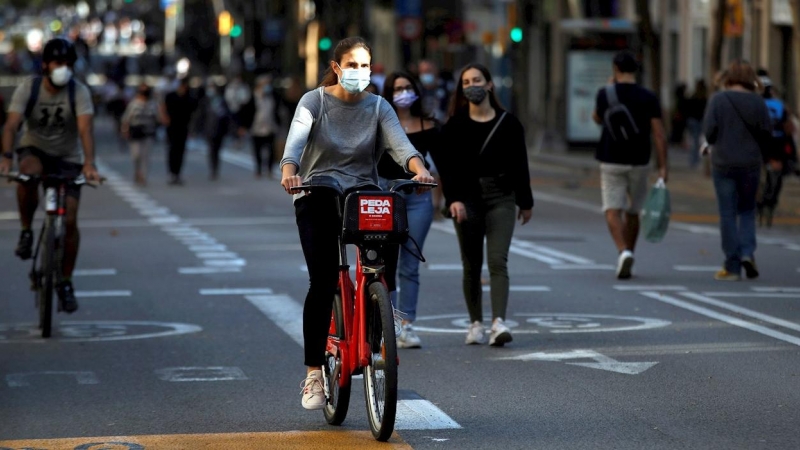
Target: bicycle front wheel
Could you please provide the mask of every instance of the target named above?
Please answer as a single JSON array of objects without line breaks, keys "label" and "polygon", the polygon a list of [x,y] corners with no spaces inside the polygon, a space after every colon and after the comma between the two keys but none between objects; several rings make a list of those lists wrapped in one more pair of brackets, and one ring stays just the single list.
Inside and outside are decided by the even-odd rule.
[{"label": "bicycle front wheel", "polygon": [[43,338],[48,338],[51,336],[53,305],[53,293],[56,273],[56,241],[54,225],[51,217],[48,216],[45,230],[40,262],[40,266],[39,275],[41,279],[37,290],[40,321],[39,324]]},{"label": "bicycle front wheel", "polygon": [[372,433],[375,438],[380,441],[387,441],[393,432],[397,408],[398,364],[394,323],[393,310],[386,287],[382,283],[374,282],[369,285],[369,299],[366,320],[366,329],[367,343],[372,351],[369,366],[364,369],[364,382],[367,413]]},{"label": "bicycle front wheel", "polygon": [[[341,425],[345,419],[348,412],[351,388],[351,376],[343,380],[341,352],[336,355],[326,352],[325,356],[326,362],[323,368],[327,391],[327,402],[323,412],[327,422],[332,425]],[[328,340],[335,340],[337,345],[341,345],[345,338],[344,321],[341,296],[337,294],[334,299],[331,323]]]}]

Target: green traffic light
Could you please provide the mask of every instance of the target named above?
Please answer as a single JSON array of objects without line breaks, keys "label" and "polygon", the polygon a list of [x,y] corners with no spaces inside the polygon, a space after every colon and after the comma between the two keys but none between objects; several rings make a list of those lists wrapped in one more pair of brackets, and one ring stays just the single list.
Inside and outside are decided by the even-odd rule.
[{"label": "green traffic light", "polygon": [[510,34],[510,38],[513,42],[518,43],[522,41],[523,37],[523,32],[521,28],[519,27],[515,27],[511,29]]},{"label": "green traffic light", "polygon": [[232,27],[230,31],[230,35],[232,38],[236,38],[242,35],[242,29],[240,25],[237,24]]},{"label": "green traffic light", "polygon": [[320,39],[319,44],[319,49],[323,51],[327,51],[331,49],[332,45],[332,43],[331,39],[327,37],[324,37]]}]

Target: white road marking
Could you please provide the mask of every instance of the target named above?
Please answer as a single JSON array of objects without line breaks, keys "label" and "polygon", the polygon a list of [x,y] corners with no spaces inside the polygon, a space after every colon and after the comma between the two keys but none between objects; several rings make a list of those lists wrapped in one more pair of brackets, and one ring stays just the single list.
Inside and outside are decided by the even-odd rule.
[{"label": "white road marking", "polygon": [[752,287],[751,290],[755,292],[761,292],[768,293],[772,292],[777,293],[800,293],[800,288],[794,287]]},{"label": "white road marking", "polygon": [[614,289],[621,291],[685,291],[687,290],[684,286],[672,285],[615,285]]},{"label": "white road marking", "polygon": [[690,272],[715,272],[720,270],[720,266],[706,266],[684,265],[676,265],[672,268],[677,271]]},{"label": "white road marking", "polygon": [[88,371],[44,371],[40,372],[35,372],[8,374],[5,378],[8,386],[12,388],[23,387],[31,387],[30,378],[35,376],[38,377],[42,375],[53,376],[53,375],[66,376],[70,378],[74,378],[78,385],[92,385],[99,384],[99,381],[94,372]]},{"label": "white road marking", "polygon": [[303,307],[290,296],[283,294],[277,295],[255,296],[246,296],[245,298],[279,327],[291,338],[302,347],[304,346],[302,321],[303,313]]},{"label": "white road marking", "polygon": [[[56,324],[52,340],[63,342],[91,342],[129,340],[152,338],[186,334],[202,331],[201,327],[189,324],[146,321],[64,321]],[[0,344],[11,343],[33,343],[40,344],[46,342],[39,337],[40,333],[36,324],[30,323],[6,324],[0,323]],[[130,328],[144,330],[139,334],[131,333]],[[154,329],[166,329],[162,331],[154,331]]]},{"label": "white road marking", "polygon": [[236,367],[176,367],[170,368],[159,369],[155,371],[156,376],[163,381],[176,382],[206,382],[227,381],[246,380],[248,379],[240,368]]},{"label": "white road marking", "polygon": [[0,213],[0,220],[18,220],[19,216],[18,212],[14,211],[3,211],[1,212]]},{"label": "white road marking", "polygon": [[184,267],[178,269],[178,273],[185,275],[211,274],[224,273],[232,273],[241,272],[241,268],[237,267]]},{"label": "white road marking", "polygon": [[220,244],[215,244],[213,245],[195,245],[189,246],[189,250],[193,252],[215,252],[220,251],[218,252],[227,251],[227,246]]},{"label": "white road marking", "polygon": [[462,427],[445,413],[428,400],[420,399],[415,399],[411,400],[399,400],[397,403],[397,414],[395,422],[395,430],[419,430],[442,429],[461,429]]},{"label": "white road marking", "polygon": [[594,264],[593,261],[585,258],[543,246],[527,241],[517,239],[513,239],[512,244],[525,248],[530,249],[543,254],[552,256],[559,259],[577,264]]},{"label": "white road marking", "polygon": [[267,225],[276,225],[295,224],[296,220],[294,216],[283,216],[281,217],[261,217],[225,218],[207,218],[185,219],[184,223],[197,226],[244,226]]},{"label": "white road marking", "polygon": [[269,295],[273,294],[273,290],[269,288],[223,288],[219,289],[200,289],[199,291],[200,295],[208,296],[215,295]]},{"label": "white road marking", "polygon": [[[463,270],[463,265],[459,263],[460,264],[425,264],[422,266],[428,270],[435,271],[459,271]],[[488,270],[488,267],[485,263],[482,267],[482,270]]]},{"label": "white road marking", "polygon": [[775,292],[770,293],[758,292],[703,292],[703,295],[714,297],[744,298],[774,298],[795,299],[800,298],[800,292],[795,293]]},{"label": "white road marking", "polygon": [[672,297],[656,292],[641,292],[641,294],[649,298],[700,314],[710,318],[714,319],[739,327],[798,346],[800,346],[800,338],[776,331],[766,327],[748,322],[732,316],[724,314]]},{"label": "white road marking", "polygon": [[[743,307],[736,305],[711,298],[706,295],[702,295],[691,292],[685,292],[680,294],[688,298],[707,304],[731,311],[743,315],[765,322],[780,326],[795,331],[800,331],[800,324],[771,316]],[[793,298],[800,298],[796,296]]]},{"label": "white road marking", "polygon": [[[509,290],[512,292],[550,292],[551,288],[547,286],[515,286],[511,285],[513,286],[509,286]],[[490,292],[490,286],[482,286],[482,292]]]},{"label": "white road marking", "polygon": [[542,352],[532,353],[512,357],[498,358],[504,360],[537,361],[545,361],[560,362],[565,360],[586,359],[591,359],[595,361],[594,363],[566,363],[566,364],[596,369],[631,375],[636,375],[641,373],[658,364],[658,362],[621,362],[592,350],[575,350],[571,351],[558,353],[546,353]]},{"label": "white road marking", "polygon": [[78,298],[103,297],[130,297],[133,293],[129,290],[108,290],[104,291],[75,291],[75,296]]},{"label": "white road marking", "polygon": [[174,224],[180,223],[180,217],[172,215],[174,216],[168,216],[148,219],[150,223],[155,225]]},{"label": "white road marking", "polygon": [[205,260],[204,264],[208,266],[215,267],[245,266],[247,264],[246,260],[242,259],[227,259],[215,260]]},{"label": "white road marking", "polygon": [[110,276],[117,275],[117,270],[112,268],[108,269],[78,269],[74,270],[72,275],[75,277],[88,276]]},{"label": "white road marking", "polygon": [[[594,314],[560,313],[515,313],[512,318],[506,317],[506,325],[516,334],[537,334],[544,332],[559,334],[566,333],[584,333],[607,332],[638,331],[665,327],[671,325],[669,321],[647,317]],[[413,328],[418,332],[451,333],[457,334],[464,333],[470,321],[466,313],[455,313],[429,316],[418,316]],[[450,328],[423,325],[423,323],[433,321],[446,321]],[[531,328],[521,328],[530,323]],[[485,317],[490,316],[489,312],[484,314]],[[487,327],[491,325],[487,322]]]},{"label": "white road marking", "polygon": [[198,252],[195,256],[201,259],[238,259],[239,255],[234,252]]}]

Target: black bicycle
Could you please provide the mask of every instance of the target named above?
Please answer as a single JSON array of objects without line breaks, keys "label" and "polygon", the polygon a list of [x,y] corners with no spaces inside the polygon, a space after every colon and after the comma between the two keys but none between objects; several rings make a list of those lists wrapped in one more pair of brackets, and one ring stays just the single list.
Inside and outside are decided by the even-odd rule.
[{"label": "black bicycle", "polygon": [[[64,256],[65,240],[66,191],[69,186],[78,186],[87,185],[96,188],[100,183],[89,182],[82,174],[77,177],[68,177],[57,175],[36,176],[17,173],[10,173],[2,176],[18,183],[33,183],[42,180],[45,193],[45,206],[46,216],[35,249],[32,260],[32,266],[29,276],[32,290],[36,292],[35,305],[39,312],[39,325],[43,338],[50,338],[52,329],[53,293],[56,282],[61,276]],[[57,312],[61,312],[61,305],[59,301]]]}]

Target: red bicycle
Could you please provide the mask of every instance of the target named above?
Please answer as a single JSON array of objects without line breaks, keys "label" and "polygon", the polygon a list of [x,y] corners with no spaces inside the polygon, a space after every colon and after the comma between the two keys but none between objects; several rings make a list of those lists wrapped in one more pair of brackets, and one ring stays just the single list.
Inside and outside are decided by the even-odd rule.
[{"label": "red bicycle", "polygon": [[[322,412],[330,425],[340,425],[345,420],[349,407],[352,376],[363,375],[367,414],[372,434],[378,441],[387,441],[393,433],[397,406],[398,372],[399,359],[397,355],[394,313],[384,278],[384,253],[387,246],[404,244],[409,238],[405,202],[399,191],[409,191],[422,187],[436,187],[434,183],[422,183],[410,180],[395,180],[387,192],[372,184],[358,186],[346,194],[334,179],[324,176],[314,176],[301,186],[297,186],[292,190],[312,192],[322,190],[334,194],[342,225],[342,231],[339,238],[339,293],[335,296],[326,350],[326,363],[322,370],[327,403]],[[348,243],[357,246],[355,282],[351,279],[346,250]],[[344,197],[344,209],[340,206]]]}]

